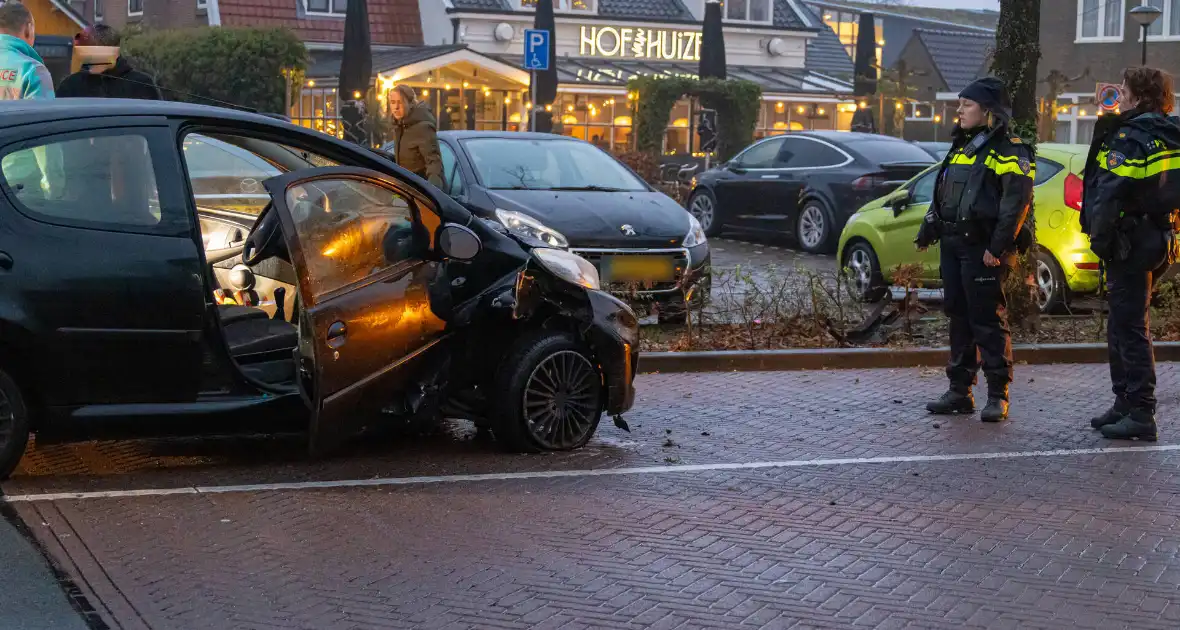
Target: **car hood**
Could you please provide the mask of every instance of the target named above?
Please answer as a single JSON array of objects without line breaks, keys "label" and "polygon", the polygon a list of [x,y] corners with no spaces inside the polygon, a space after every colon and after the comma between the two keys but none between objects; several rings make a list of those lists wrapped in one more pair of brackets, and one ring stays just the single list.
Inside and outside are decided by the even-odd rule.
[{"label": "car hood", "polygon": [[[663,193],[651,192],[539,191],[523,190],[493,190],[488,192],[498,208],[524,213],[563,234],[568,240],[571,247],[622,248],[651,248],[680,246],[690,227],[689,212]],[[633,236],[622,226],[630,226]]]}]

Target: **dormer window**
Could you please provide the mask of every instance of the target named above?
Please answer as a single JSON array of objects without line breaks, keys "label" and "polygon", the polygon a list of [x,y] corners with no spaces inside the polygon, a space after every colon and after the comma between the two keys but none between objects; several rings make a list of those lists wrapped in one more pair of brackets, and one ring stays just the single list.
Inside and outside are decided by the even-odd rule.
[{"label": "dormer window", "polygon": [[[592,13],[596,13],[596,8],[597,0],[550,0],[556,12]],[[520,10],[534,10],[539,2],[544,0],[514,0]]]},{"label": "dormer window", "polygon": [[772,0],[725,0],[723,5],[725,21],[730,22],[738,22],[768,24],[772,22]]}]

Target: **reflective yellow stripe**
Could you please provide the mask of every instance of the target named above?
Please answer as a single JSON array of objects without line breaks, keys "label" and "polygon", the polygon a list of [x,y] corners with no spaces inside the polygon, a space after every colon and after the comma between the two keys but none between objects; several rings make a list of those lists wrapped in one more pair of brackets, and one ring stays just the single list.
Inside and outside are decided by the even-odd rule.
[{"label": "reflective yellow stripe", "polygon": [[1134,179],[1145,179],[1172,170],[1180,170],[1180,151],[1168,151],[1151,156],[1146,160],[1124,160],[1123,163],[1113,168],[1109,167],[1108,162],[1109,150],[1104,150],[1099,152],[1096,158],[1098,164],[1101,168],[1119,176]]},{"label": "reflective yellow stripe", "polygon": [[1028,173],[1024,172],[1019,163],[1019,158],[1014,158],[1002,160],[993,154],[988,157],[985,161],[985,166],[1000,176],[1007,174],[1012,174],[1024,176],[1035,179],[1035,163],[1030,161]]},{"label": "reflective yellow stripe", "polygon": [[952,165],[973,165],[976,161],[976,156],[974,155],[969,157],[962,153],[957,153],[952,156],[950,163]]}]

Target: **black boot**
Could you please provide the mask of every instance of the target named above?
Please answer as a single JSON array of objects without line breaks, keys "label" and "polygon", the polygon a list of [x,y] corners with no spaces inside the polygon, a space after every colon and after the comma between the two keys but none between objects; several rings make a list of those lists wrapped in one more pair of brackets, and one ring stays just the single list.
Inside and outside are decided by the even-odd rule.
[{"label": "black boot", "polygon": [[974,398],[970,389],[963,390],[953,387],[936,400],[927,403],[926,408],[930,413],[938,415],[969,414],[974,412]]},{"label": "black boot", "polygon": [[1000,422],[1004,420],[1008,417],[1009,407],[1009,399],[1008,383],[997,381],[995,382],[989,382],[989,388],[988,401],[981,413],[981,420],[984,422]]},{"label": "black boot", "polygon": [[1154,414],[1141,410],[1136,409],[1131,411],[1128,415],[1124,416],[1115,423],[1102,426],[1100,430],[1103,436],[1109,439],[1138,440],[1154,442],[1158,439],[1157,429]]},{"label": "black boot", "polygon": [[1129,406],[1119,398],[1106,412],[1099,416],[1090,419],[1090,423],[1093,429],[1100,429],[1104,426],[1115,424],[1128,414],[1130,410]]}]

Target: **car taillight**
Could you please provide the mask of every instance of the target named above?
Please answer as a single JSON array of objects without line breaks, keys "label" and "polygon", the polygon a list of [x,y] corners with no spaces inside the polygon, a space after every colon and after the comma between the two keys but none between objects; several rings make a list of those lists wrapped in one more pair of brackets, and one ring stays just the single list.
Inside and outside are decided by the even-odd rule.
[{"label": "car taillight", "polygon": [[852,186],[855,190],[862,191],[872,190],[878,186],[882,185],[888,180],[882,175],[864,175],[853,180]]},{"label": "car taillight", "polygon": [[1064,183],[1064,204],[1080,212],[1082,208],[1083,188],[1083,180],[1071,172],[1067,177]]}]

